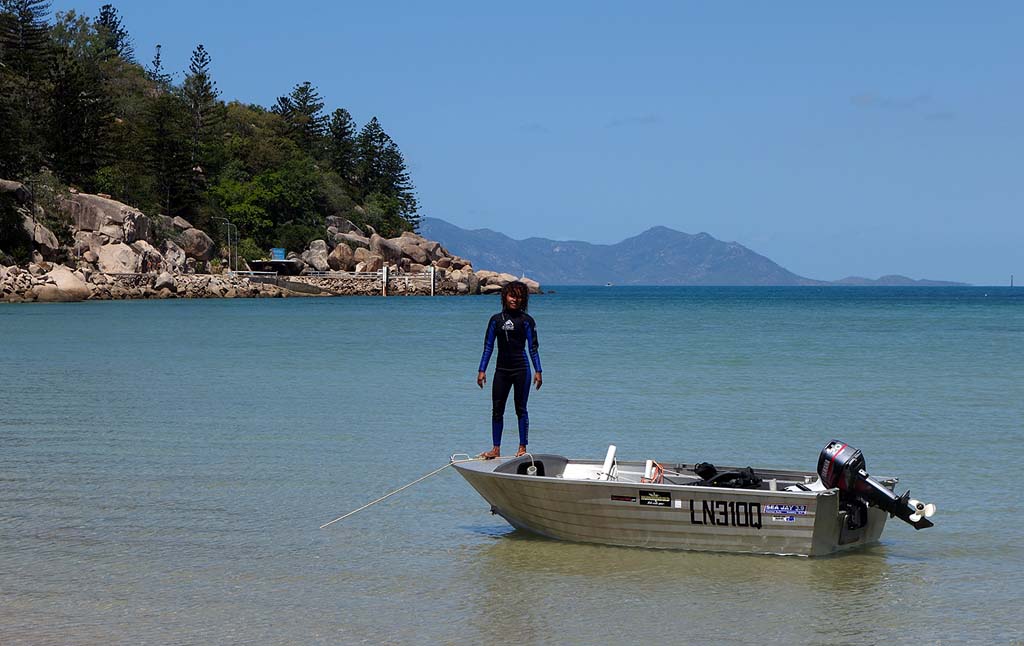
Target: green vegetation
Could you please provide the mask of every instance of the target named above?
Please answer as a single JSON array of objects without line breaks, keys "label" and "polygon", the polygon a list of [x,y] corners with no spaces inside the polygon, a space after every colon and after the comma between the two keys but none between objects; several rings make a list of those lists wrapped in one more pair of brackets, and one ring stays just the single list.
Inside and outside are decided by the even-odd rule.
[{"label": "green vegetation", "polygon": [[196,46],[180,84],[163,68],[160,45],[148,67],[137,63],[132,40],[113,5],[103,5],[95,19],[70,11],[50,17],[49,0],[0,0],[0,163],[0,177],[25,181],[47,169],[62,183],[90,193],[106,193],[149,214],[179,215],[212,234],[222,232],[215,218],[227,218],[237,226],[248,256],[275,245],[295,250],[322,235],[326,216],[342,216],[361,226],[370,225],[385,237],[418,227],[418,203],[401,151],[374,117],[360,129],[346,109],[338,108],[329,114],[314,84],[304,80],[269,108],[222,100],[212,75],[213,59],[202,43]]},{"label": "green vegetation", "polygon": [[30,238],[21,225],[21,216],[17,210],[17,203],[12,193],[0,193],[0,259],[7,255],[19,264],[26,263],[31,257],[32,247]]}]

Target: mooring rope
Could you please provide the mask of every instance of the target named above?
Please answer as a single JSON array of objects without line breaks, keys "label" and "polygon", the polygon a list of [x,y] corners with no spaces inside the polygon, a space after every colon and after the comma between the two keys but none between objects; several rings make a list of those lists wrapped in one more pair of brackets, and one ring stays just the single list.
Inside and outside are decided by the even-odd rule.
[{"label": "mooring rope", "polygon": [[371,502],[363,506],[320,526],[319,529],[323,529],[354,514],[378,503],[430,477],[457,463],[467,462],[480,460],[484,458],[469,458],[462,460],[457,460],[453,459],[443,466]]}]

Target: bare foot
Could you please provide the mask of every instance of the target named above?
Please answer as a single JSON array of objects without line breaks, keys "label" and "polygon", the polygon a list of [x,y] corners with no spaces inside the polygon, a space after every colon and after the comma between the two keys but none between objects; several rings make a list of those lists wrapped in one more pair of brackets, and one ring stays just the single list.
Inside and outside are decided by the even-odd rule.
[{"label": "bare foot", "polygon": [[495,447],[488,451],[480,454],[478,457],[483,458],[487,460],[494,459],[500,456],[500,447]]},{"label": "bare foot", "polygon": [[520,457],[526,454],[527,453],[527,449],[524,445],[520,445],[517,452],[515,457]]}]

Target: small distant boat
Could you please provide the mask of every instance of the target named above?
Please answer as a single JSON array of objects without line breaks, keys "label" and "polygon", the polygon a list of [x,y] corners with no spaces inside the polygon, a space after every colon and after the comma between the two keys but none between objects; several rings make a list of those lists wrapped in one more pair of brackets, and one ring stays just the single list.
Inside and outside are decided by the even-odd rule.
[{"label": "small distant boat", "polygon": [[605,285],[605,287],[612,287],[614,283],[608,282]]},{"label": "small distant boat", "polygon": [[513,526],[553,539],[639,547],[812,556],[825,555],[877,542],[889,515],[897,516],[918,529],[929,527],[936,506],[909,499],[909,491],[898,497],[893,491],[897,478],[872,478],[866,471],[862,452],[834,439],[820,453],[817,472],[729,467],[717,468],[709,463],[661,465],[655,462],[617,462],[615,445],[610,446],[604,461],[572,460],[559,455],[541,454],[481,461],[456,461],[453,455],[452,465],[489,504],[492,512],[501,516]]}]

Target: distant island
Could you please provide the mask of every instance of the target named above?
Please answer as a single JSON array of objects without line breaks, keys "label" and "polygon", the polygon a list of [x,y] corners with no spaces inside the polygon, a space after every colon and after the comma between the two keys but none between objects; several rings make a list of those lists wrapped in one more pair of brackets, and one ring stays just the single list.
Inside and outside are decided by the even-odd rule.
[{"label": "distant island", "polygon": [[803,277],[791,272],[769,259],[736,242],[723,242],[706,233],[690,234],[661,226],[656,227],[612,245],[595,244],[579,241],[559,241],[536,237],[518,240],[488,229],[466,230],[438,218],[424,217],[420,223],[420,232],[428,238],[439,241],[454,253],[474,260],[479,268],[500,267],[502,271],[528,275],[544,284],[585,285],[617,284],[626,285],[813,286],[848,285],[901,286],[958,286],[966,283],[931,280],[917,280],[898,275],[887,275],[876,279],[850,277],[837,281],[825,281]]}]

